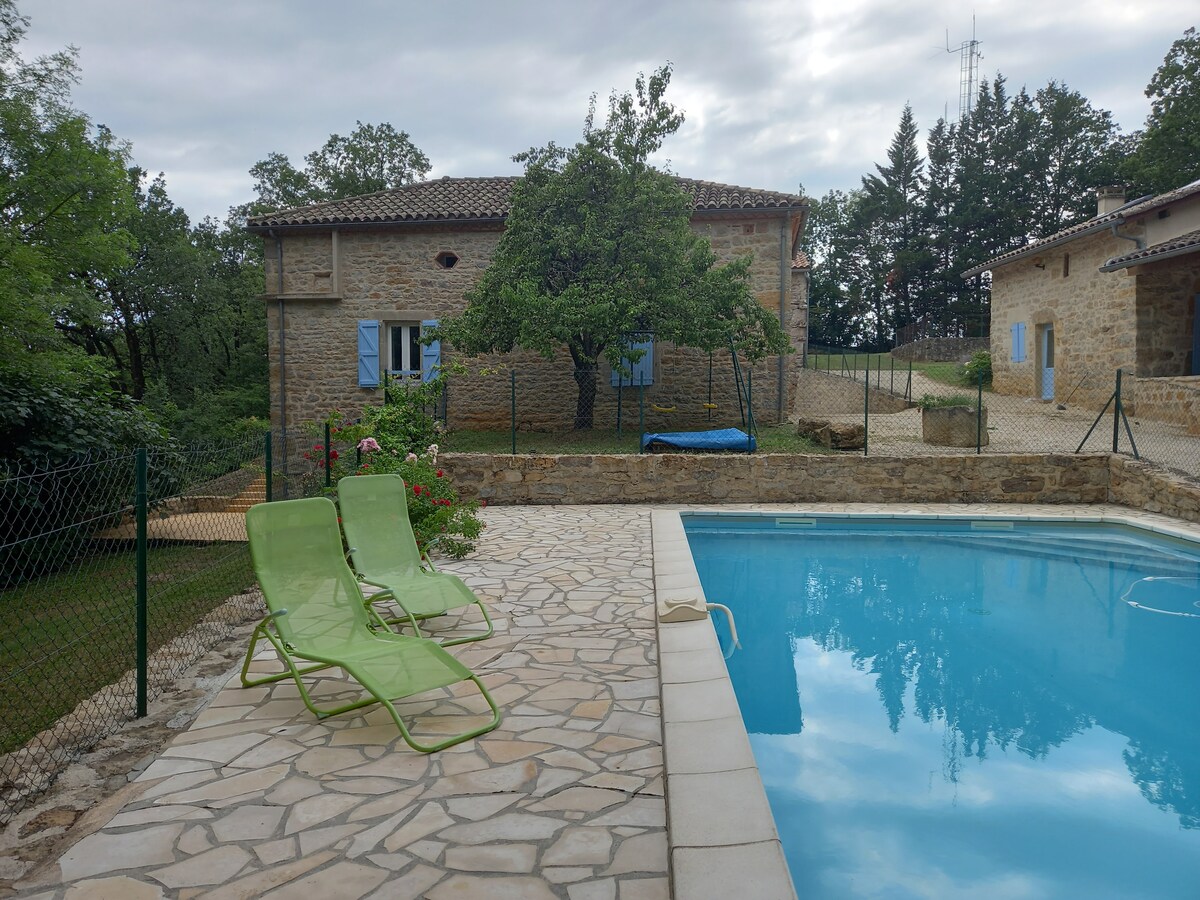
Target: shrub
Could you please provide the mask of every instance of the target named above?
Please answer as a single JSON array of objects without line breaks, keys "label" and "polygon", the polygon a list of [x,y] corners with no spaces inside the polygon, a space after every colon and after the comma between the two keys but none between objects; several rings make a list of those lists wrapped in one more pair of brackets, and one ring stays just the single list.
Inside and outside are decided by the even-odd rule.
[{"label": "shrub", "polygon": [[970,360],[961,367],[960,379],[963,384],[974,386],[980,384],[981,377],[983,386],[990,386],[992,382],[992,359],[989,351],[981,350],[975,352]]},{"label": "shrub", "polygon": [[917,407],[923,410],[948,407],[960,406],[975,407],[977,398],[964,394],[958,394],[943,396],[924,394],[916,403]]}]

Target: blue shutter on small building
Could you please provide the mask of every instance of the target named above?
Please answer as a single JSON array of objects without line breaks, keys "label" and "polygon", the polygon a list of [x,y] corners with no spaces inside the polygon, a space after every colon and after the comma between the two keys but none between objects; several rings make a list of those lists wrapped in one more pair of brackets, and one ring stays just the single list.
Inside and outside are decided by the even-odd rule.
[{"label": "blue shutter on small building", "polygon": [[[421,364],[421,374],[422,382],[427,382],[434,378],[440,365],[440,340],[435,340],[427,345],[422,345]],[[422,333],[429,329],[436,328],[439,320],[423,320],[421,324]]]},{"label": "blue shutter on small building", "polygon": [[638,362],[632,362],[627,358],[622,357],[621,366],[631,372],[628,376],[618,368],[614,368],[611,374],[610,383],[614,388],[620,385],[636,387],[640,385],[651,386],[653,382],[653,339],[630,343],[630,350],[645,350]]},{"label": "blue shutter on small building", "polygon": [[1013,324],[1010,329],[1012,338],[1011,360],[1013,363],[1026,361],[1025,342],[1025,323],[1019,322]]},{"label": "blue shutter on small building", "polygon": [[380,382],[379,345],[380,323],[374,320],[358,320],[358,384],[362,387],[378,387]]}]

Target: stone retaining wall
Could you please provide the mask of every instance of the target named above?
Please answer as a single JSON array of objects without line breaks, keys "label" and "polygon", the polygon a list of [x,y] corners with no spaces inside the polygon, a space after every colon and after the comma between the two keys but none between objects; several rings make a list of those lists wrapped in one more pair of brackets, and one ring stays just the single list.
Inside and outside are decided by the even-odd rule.
[{"label": "stone retaining wall", "polygon": [[892,358],[917,362],[969,361],[976,351],[985,351],[990,349],[990,339],[986,337],[978,338],[925,338],[895,347],[891,352]]},{"label": "stone retaining wall", "polygon": [[464,495],[502,504],[684,503],[729,502],[944,502],[1103,503],[1109,500],[1110,465],[1107,453],[1073,455],[999,454],[902,458],[788,454],[712,455],[669,454],[572,456],[444,454],[440,461]]},{"label": "stone retaining wall", "polygon": [[1110,459],[1109,496],[1110,502],[1151,512],[1168,515],[1191,522],[1200,522],[1200,483],[1183,476],[1164,471],[1150,464],[1113,454]]}]

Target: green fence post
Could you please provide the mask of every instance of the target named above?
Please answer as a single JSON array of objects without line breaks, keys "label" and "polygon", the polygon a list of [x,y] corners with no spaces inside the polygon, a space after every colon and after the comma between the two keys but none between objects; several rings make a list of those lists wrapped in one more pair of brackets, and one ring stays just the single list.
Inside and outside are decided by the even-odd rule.
[{"label": "green fence post", "polygon": [[147,556],[147,519],[148,515],[147,478],[148,461],[146,448],[138,448],[135,455],[136,477],[135,514],[136,518],[136,604],[135,621],[136,643],[136,717],[141,718],[147,716],[148,684]]},{"label": "green fence post", "polygon": [[864,458],[868,453],[867,444],[869,429],[869,395],[870,391],[869,378],[869,356],[868,354],[864,378]]},{"label": "green fence post", "polygon": [[332,461],[331,448],[331,427],[328,421],[324,425],[324,440],[325,484],[326,488],[330,488],[332,483],[331,478],[332,473],[331,470]]},{"label": "green fence post", "polygon": [[752,402],[752,382],[753,372],[751,370],[747,372],[747,430],[748,428],[747,452],[751,452],[751,441],[755,430],[753,409]]},{"label": "green fence post", "polygon": [[510,408],[510,425],[511,447],[511,453],[514,457],[517,453],[516,436],[516,383],[515,370],[510,370],[511,399]]},{"label": "green fence post", "polygon": [[639,453],[645,452],[643,441],[645,433],[644,396],[644,381],[645,375],[643,370],[639,377]]},{"label": "green fence post", "polygon": [[894,395],[894,375],[895,367],[894,365],[895,361],[894,357],[889,356],[890,360],[890,383],[889,392]]},{"label": "green fence post", "polygon": [[273,462],[272,458],[273,442],[273,435],[269,429],[264,439],[265,461],[265,496],[267,502],[271,502],[273,494]]},{"label": "green fence post", "polygon": [[978,375],[977,396],[977,455],[981,453],[982,421],[982,409],[983,411],[982,396],[983,373],[981,369]]},{"label": "green fence post", "polygon": [[1115,401],[1114,408],[1112,452],[1117,454],[1119,445],[1119,429],[1122,412],[1121,390],[1122,376],[1122,372],[1119,368],[1116,373],[1116,381],[1114,397]]},{"label": "green fence post", "polygon": [[912,371],[913,365],[912,360],[909,360],[909,364],[905,396],[905,399],[910,402],[912,401]]},{"label": "green fence post", "polygon": [[618,389],[617,400],[616,423],[616,431],[619,438],[622,433],[622,409],[623,387],[623,370],[618,368]]}]

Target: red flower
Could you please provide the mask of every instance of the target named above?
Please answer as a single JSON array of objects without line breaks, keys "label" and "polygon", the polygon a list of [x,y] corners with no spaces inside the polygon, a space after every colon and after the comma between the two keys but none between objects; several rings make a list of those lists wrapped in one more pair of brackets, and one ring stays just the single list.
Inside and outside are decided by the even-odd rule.
[{"label": "red flower", "polygon": [[435,472],[436,476],[436,477],[441,478],[445,475],[444,474],[443,470],[439,469]]},{"label": "red flower", "polygon": [[337,450],[331,450],[328,457],[332,460],[338,459],[339,455]]},{"label": "red flower", "polygon": [[413,490],[414,494],[419,496],[422,492],[422,486],[418,484],[413,485]]},{"label": "red flower", "polygon": [[369,464],[367,463],[363,463],[360,467],[361,470],[365,470],[369,468]]},{"label": "red flower", "polygon": [[481,501],[481,506],[485,508],[488,504],[488,502],[486,498],[482,500]]}]

